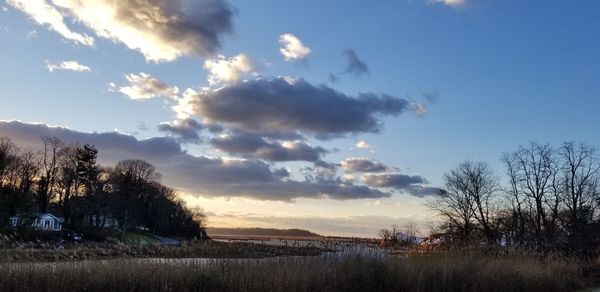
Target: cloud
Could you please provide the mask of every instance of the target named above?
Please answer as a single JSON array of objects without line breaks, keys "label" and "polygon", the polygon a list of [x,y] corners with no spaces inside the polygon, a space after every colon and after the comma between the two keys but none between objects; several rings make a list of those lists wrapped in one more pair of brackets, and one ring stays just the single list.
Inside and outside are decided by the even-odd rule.
[{"label": "cloud", "polygon": [[437,195],[440,189],[424,185],[428,183],[423,177],[416,175],[408,175],[396,173],[365,173],[362,178],[365,183],[369,186],[379,188],[391,188],[414,196],[421,197],[429,195]]},{"label": "cloud", "polygon": [[220,47],[222,36],[231,33],[233,29],[232,20],[234,10],[226,0],[117,0],[8,0],[9,4],[31,16],[38,23],[58,32],[65,38],[86,45],[93,45],[94,39],[86,35],[73,32],[65,25],[64,18],[68,17],[92,30],[97,36],[117,43],[121,43],[133,50],[141,52],[146,60],[158,63],[170,61],[182,56],[193,56],[212,57]]},{"label": "cloud", "polygon": [[167,122],[159,124],[158,129],[159,131],[168,133],[178,138],[179,141],[185,143],[199,143],[201,140],[199,133],[204,127],[197,121],[190,118],[186,118],[188,119],[176,120],[172,122]]},{"label": "cloud", "polygon": [[288,33],[280,35],[279,42],[281,46],[280,52],[284,57],[286,61],[295,61],[305,59],[311,51],[311,49],[307,47],[295,36],[291,34]]},{"label": "cloud", "polygon": [[422,116],[426,114],[429,106],[436,103],[440,96],[438,89],[434,87],[431,90],[422,92],[420,95],[421,95],[420,101],[413,101],[412,105],[413,109],[417,116]]},{"label": "cloud", "polygon": [[371,149],[374,147],[367,142],[363,140],[360,141],[358,141],[355,145],[356,148],[361,149]]},{"label": "cloud", "polygon": [[410,101],[388,95],[380,95],[372,93],[362,93],[355,96],[348,96],[324,85],[314,86],[303,80],[291,80],[287,78],[273,78],[271,79],[259,79],[242,82],[213,90],[204,90],[199,92],[188,90],[175,108],[180,115],[196,115],[206,119],[212,123],[220,123],[232,128],[261,133],[270,132],[292,132],[299,131],[313,135],[319,138],[329,138],[354,133],[368,132],[373,133],[379,132],[382,126],[381,120],[382,116],[396,116],[410,108]]},{"label": "cloud", "polygon": [[346,66],[344,70],[345,73],[351,74],[355,76],[359,76],[363,74],[369,73],[368,65],[358,57],[354,49],[347,49],[342,53],[346,58]]},{"label": "cloud", "polygon": [[210,143],[217,149],[231,154],[242,155],[243,157],[264,159],[270,161],[306,161],[313,162],[321,159],[321,155],[328,152],[320,147],[313,147],[305,141],[301,140],[286,141],[282,142],[278,141],[271,141],[252,133],[239,132],[224,135],[211,139]]},{"label": "cloud", "polygon": [[386,165],[378,161],[366,158],[362,158],[352,157],[353,158],[348,158],[340,162],[340,166],[347,172],[366,172],[370,173],[379,172],[383,172],[392,170],[393,168],[389,167]]},{"label": "cloud", "polygon": [[218,59],[214,59],[206,60],[203,67],[209,71],[208,81],[211,85],[223,83],[229,84],[237,82],[241,79],[243,75],[249,73],[254,70],[254,69],[249,57],[244,54],[241,54],[227,59],[223,56],[219,56]]},{"label": "cloud", "polygon": [[65,61],[58,63],[50,63],[49,61],[45,61],[47,68],[49,72],[53,72],[56,70],[68,70],[78,72],[91,72],[91,68],[87,66],[81,64],[76,61]]},{"label": "cloud", "polygon": [[284,178],[280,169],[272,170],[269,164],[260,161],[218,158],[191,155],[184,151],[176,140],[170,137],[157,137],[144,140],[139,140],[132,136],[118,132],[92,133],[79,132],[62,127],[53,127],[43,124],[32,124],[15,121],[0,121],[0,137],[10,137],[18,146],[26,148],[39,148],[42,136],[55,136],[66,143],[94,144],[99,150],[98,161],[104,165],[114,165],[119,161],[125,159],[142,159],[154,164],[163,175],[163,181],[177,190],[194,195],[232,197],[245,197],[263,200],[290,201],[300,197],[313,198],[329,198],[338,200],[391,197],[391,194],[367,186],[350,184],[335,180],[297,181]]},{"label": "cloud", "polygon": [[23,12],[36,22],[41,25],[48,27],[48,29],[52,30],[58,33],[64,38],[75,42],[82,45],[90,46],[94,46],[94,38],[84,34],[74,32],[66,26],[63,16],[56,7],[45,0],[7,0],[7,4]]},{"label": "cloud", "polygon": [[129,83],[127,86],[118,86],[113,83],[109,83],[109,90],[115,92],[119,92],[127,96],[133,100],[145,100],[160,97],[175,99],[177,99],[177,94],[180,90],[175,86],[171,87],[159,80],[146,73],[141,72],[137,74],[134,73],[126,74],[125,77]]},{"label": "cloud", "polygon": [[460,6],[465,5],[467,1],[465,0],[429,0],[430,2],[437,3],[442,3],[449,6],[456,7]]},{"label": "cloud", "polygon": [[332,73],[330,73],[329,72],[328,77],[329,82],[334,83],[338,81],[339,79],[339,78],[336,74]]},{"label": "cloud", "polygon": [[413,103],[414,112],[419,116],[422,116],[426,114],[428,110],[428,108],[426,104],[419,102],[415,102],[417,103]]},{"label": "cloud", "polygon": [[38,34],[36,30],[31,30],[27,33],[26,37],[29,39],[34,39],[38,37]]}]

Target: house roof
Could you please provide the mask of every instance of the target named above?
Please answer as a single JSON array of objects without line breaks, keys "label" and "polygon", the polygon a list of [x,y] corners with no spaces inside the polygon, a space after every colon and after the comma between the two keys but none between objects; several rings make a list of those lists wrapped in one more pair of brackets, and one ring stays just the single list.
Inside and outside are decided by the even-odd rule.
[{"label": "house roof", "polygon": [[[53,214],[51,213],[34,213],[36,214],[31,214],[31,215],[39,218],[48,216],[55,220],[62,221],[64,220],[64,218]],[[14,219],[12,218],[18,219],[28,215],[26,214],[20,214],[11,217],[8,219]]]},{"label": "house roof", "polygon": [[62,219],[62,217],[60,217],[56,216],[51,213],[41,213],[37,215],[37,216],[41,218],[41,217],[45,217],[47,216],[51,217],[56,220],[61,221]]}]

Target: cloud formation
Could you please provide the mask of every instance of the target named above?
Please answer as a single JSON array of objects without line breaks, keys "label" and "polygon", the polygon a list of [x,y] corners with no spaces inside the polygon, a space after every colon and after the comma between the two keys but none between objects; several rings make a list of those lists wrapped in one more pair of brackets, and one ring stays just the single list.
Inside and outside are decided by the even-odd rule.
[{"label": "cloud formation", "polygon": [[54,5],[45,0],[7,0],[7,4],[23,12],[40,25],[45,26],[49,29],[58,33],[65,39],[73,41],[78,44],[89,46],[94,46],[94,38],[84,34],[74,32],[65,24],[64,17]]},{"label": "cloud formation", "polygon": [[158,125],[158,130],[161,132],[165,132],[171,135],[176,137],[180,142],[185,143],[197,143],[201,142],[199,132],[204,128],[202,124],[195,120],[190,118],[178,120],[171,122],[165,122]]},{"label": "cloud formation", "polygon": [[56,70],[68,70],[78,72],[91,72],[91,68],[85,65],[80,64],[76,61],[63,61],[59,63],[52,63],[48,61],[45,61],[47,68],[49,72],[53,72]]},{"label": "cloud formation", "polygon": [[374,160],[366,158],[351,157],[344,160],[340,162],[340,166],[347,172],[353,173],[356,172],[369,172],[367,173],[383,172],[392,170],[393,168],[387,166],[379,161]]},{"label": "cloud formation", "polygon": [[139,140],[132,136],[117,132],[99,133],[91,133],[79,132],[62,127],[51,127],[44,124],[31,124],[15,121],[0,121],[0,137],[10,137],[18,146],[26,148],[39,148],[42,136],[55,136],[65,143],[85,143],[94,144],[99,150],[99,162],[105,165],[114,165],[119,161],[125,159],[142,159],[154,164],[162,174],[165,184],[172,186],[179,191],[195,195],[234,197],[246,197],[264,200],[291,201],[299,197],[314,198],[328,198],[340,200],[367,198],[382,198],[391,196],[390,194],[370,187],[332,180],[299,181],[287,179],[280,169],[271,169],[270,165],[260,161],[217,158],[191,155],[184,151],[175,139],[168,137],[157,137],[144,140]]},{"label": "cloud formation", "polygon": [[133,100],[145,100],[160,97],[175,99],[177,99],[177,95],[180,90],[175,86],[170,86],[146,73],[141,72],[136,74],[134,73],[126,74],[125,77],[129,83],[127,86],[118,86],[113,83],[109,83],[109,90],[115,92],[119,92],[127,96]]},{"label": "cloud formation", "polygon": [[465,0],[428,0],[431,2],[438,3],[442,3],[446,5],[456,7],[460,6],[465,5],[467,1]]},{"label": "cloud formation", "polygon": [[243,75],[252,72],[254,69],[249,57],[244,54],[241,54],[227,59],[223,56],[220,56],[216,59],[210,59],[205,61],[204,68],[209,71],[208,80],[209,84],[213,85],[223,83],[229,84],[237,82],[241,79]]},{"label": "cloud formation", "polygon": [[390,188],[418,197],[423,197],[429,195],[435,195],[439,194],[439,189],[434,187],[426,186],[427,182],[423,177],[416,175],[408,175],[396,173],[365,173],[362,178],[365,183],[369,186],[379,188]]},{"label": "cloud formation", "polygon": [[305,46],[300,40],[300,39],[293,35],[288,33],[280,35],[279,42],[281,46],[280,51],[286,61],[295,61],[305,59],[311,51],[311,49]]},{"label": "cloud formation", "polygon": [[211,139],[210,143],[217,149],[232,154],[240,155],[250,158],[257,158],[269,161],[279,162],[284,161],[305,161],[314,162],[321,159],[321,155],[328,152],[321,147],[313,147],[305,141],[301,140],[286,141],[282,142],[278,141],[269,141],[264,138],[254,134],[245,132],[237,132],[224,135]]},{"label": "cloud formation", "polygon": [[388,95],[380,95],[372,93],[362,93],[357,96],[348,96],[324,85],[314,86],[302,79],[294,80],[287,78],[273,78],[271,79],[258,79],[238,83],[214,90],[192,91],[188,90],[175,109],[180,113],[195,115],[206,119],[212,123],[221,123],[231,128],[260,133],[271,132],[290,132],[299,131],[313,135],[318,138],[326,138],[364,132],[376,133],[382,128],[381,120],[382,116],[396,116],[410,108],[410,101]]},{"label": "cloud formation", "polygon": [[118,0],[8,0],[9,4],[27,14],[37,22],[59,33],[65,38],[84,45],[94,45],[94,39],[86,35],[73,32],[65,25],[64,17],[68,17],[75,21],[84,25],[91,30],[99,37],[123,44],[133,50],[141,52],[146,60],[158,63],[170,61],[182,56],[195,55],[205,57],[211,57],[220,48],[222,36],[231,33],[233,29],[232,20],[234,10],[226,0]]},{"label": "cloud formation", "polygon": [[360,141],[358,141],[355,145],[356,148],[361,149],[371,149],[374,147],[367,142],[363,140]]},{"label": "cloud formation", "polygon": [[367,64],[362,60],[358,57],[354,49],[348,49],[342,52],[346,59],[346,64],[344,72],[356,76],[360,76],[360,75],[369,73],[369,69]]}]

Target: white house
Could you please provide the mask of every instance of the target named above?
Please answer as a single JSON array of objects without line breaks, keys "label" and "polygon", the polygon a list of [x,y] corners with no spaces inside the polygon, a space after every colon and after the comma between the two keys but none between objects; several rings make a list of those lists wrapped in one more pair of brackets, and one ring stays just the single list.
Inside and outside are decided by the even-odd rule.
[{"label": "white house", "polygon": [[[99,222],[103,223],[103,225],[98,227],[107,228],[118,228],[119,224],[118,220],[115,216],[111,215],[103,216],[105,215],[100,215],[99,218]],[[92,225],[92,222],[96,222],[96,215],[86,215],[84,218],[84,224],[88,225]]]},{"label": "white house", "polygon": [[31,227],[38,230],[53,231],[61,231],[64,222],[64,218],[56,216],[50,213],[42,213],[40,214],[35,214],[29,217],[25,216],[18,215],[9,218],[11,227],[16,227],[31,222]]}]

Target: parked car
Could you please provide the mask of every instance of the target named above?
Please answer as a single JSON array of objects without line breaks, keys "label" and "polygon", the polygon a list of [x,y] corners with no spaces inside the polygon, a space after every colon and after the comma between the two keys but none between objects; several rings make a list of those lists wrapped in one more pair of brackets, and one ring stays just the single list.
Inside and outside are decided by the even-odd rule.
[{"label": "parked car", "polygon": [[66,238],[67,240],[75,242],[83,240],[82,239],[82,235],[78,234],[74,232],[69,232],[66,234]]}]

